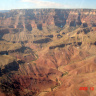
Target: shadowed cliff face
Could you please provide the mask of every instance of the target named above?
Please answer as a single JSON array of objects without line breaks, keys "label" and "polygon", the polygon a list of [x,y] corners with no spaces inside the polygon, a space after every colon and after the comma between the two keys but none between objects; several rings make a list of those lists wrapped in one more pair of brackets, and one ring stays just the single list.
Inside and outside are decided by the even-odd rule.
[{"label": "shadowed cliff face", "polygon": [[32,9],[34,10],[12,10],[6,13],[0,13],[0,22],[1,20],[0,25],[1,27],[5,27],[13,29],[18,28],[20,32],[20,29],[25,29],[25,28],[29,30],[27,31],[31,31],[33,27],[40,29],[38,30],[42,30],[42,27],[46,26],[47,27],[48,25],[52,25],[57,26],[62,28],[63,27],[67,24],[67,25],[72,26],[80,25],[85,22],[86,22],[88,26],[94,26],[96,25],[96,21],[93,20],[96,18],[95,14],[96,16],[96,10],[74,10],[76,9],[72,10],[67,10],[67,9],[65,10],[61,9],[63,10],[55,9],[36,9],[38,10]]},{"label": "shadowed cliff face", "polygon": [[96,92],[95,91],[91,91],[88,89],[87,91],[79,90],[79,88],[84,86],[89,88],[92,87],[96,88],[95,80],[96,74],[96,10],[82,9],[27,9],[23,10],[11,10],[5,13],[0,13],[0,96],[95,96]]},{"label": "shadowed cliff face", "polygon": [[11,71],[18,71],[19,66],[15,61],[11,63],[10,63],[7,65],[5,67],[2,71],[2,74],[5,74]]},{"label": "shadowed cliff face", "polygon": [[62,26],[63,28],[66,23],[67,17],[68,19],[69,12],[68,12],[65,10],[55,10],[56,14],[55,12],[54,21],[55,25],[62,28]]},{"label": "shadowed cliff face", "polygon": [[[96,10],[90,10],[86,9],[79,10],[81,9],[75,10],[77,9],[61,9],[63,10],[57,9],[31,9],[29,10],[12,10],[6,13],[0,13],[0,38],[9,41],[35,41],[31,39],[35,39],[35,36],[40,34],[42,33],[38,31],[41,31],[46,34],[50,34],[49,32],[57,31],[58,32],[64,28],[68,27],[69,25],[69,29],[71,27],[80,27],[84,28],[89,27],[96,27]],[[30,33],[34,33],[32,34],[30,36]],[[72,28],[71,31],[73,30]],[[40,35],[39,37],[41,38]]]},{"label": "shadowed cliff face", "polygon": [[8,34],[9,32],[9,30],[7,29],[1,29],[0,32],[0,38],[1,40],[4,34]]}]

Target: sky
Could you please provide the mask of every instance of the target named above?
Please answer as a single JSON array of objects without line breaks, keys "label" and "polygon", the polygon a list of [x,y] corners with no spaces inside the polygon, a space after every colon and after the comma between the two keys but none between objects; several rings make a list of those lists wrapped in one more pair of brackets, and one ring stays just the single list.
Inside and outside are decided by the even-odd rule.
[{"label": "sky", "polygon": [[4,10],[19,9],[32,9],[36,8],[34,9],[39,8],[54,8],[65,9],[69,8],[68,9],[80,8],[91,9],[96,9],[96,0],[0,0],[0,10]]}]

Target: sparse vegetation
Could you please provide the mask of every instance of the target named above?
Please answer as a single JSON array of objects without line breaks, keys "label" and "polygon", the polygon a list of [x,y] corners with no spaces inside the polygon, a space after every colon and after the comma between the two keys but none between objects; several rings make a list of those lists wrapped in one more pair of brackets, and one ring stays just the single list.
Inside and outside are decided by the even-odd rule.
[{"label": "sparse vegetation", "polygon": [[62,77],[68,74],[68,72],[64,72],[61,77]]}]

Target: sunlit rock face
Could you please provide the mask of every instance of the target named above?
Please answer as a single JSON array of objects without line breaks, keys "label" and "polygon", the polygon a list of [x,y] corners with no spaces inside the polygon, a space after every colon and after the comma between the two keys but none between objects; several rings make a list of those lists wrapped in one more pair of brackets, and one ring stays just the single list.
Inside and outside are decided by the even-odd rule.
[{"label": "sunlit rock face", "polygon": [[[0,13],[0,38],[2,38],[8,41],[22,41],[29,40],[34,37],[32,36],[35,34],[28,36],[30,35],[26,35],[31,32],[31,33],[37,30],[40,31],[46,32],[46,33],[50,30],[48,29],[51,25],[51,27],[50,31],[54,30],[54,28],[62,28],[66,26],[75,27],[81,26],[84,27],[96,27],[96,10],[92,10],[84,9],[80,10],[72,9],[65,10],[61,9],[30,9],[28,10],[12,10],[8,12],[4,13]],[[9,33],[11,34],[8,34]]]},{"label": "sunlit rock face", "polygon": [[[96,78],[96,10],[84,9],[28,9],[20,10],[22,9],[18,10],[11,10],[7,12],[1,13],[0,14],[0,96],[95,96],[96,94],[95,90],[96,86],[95,81],[96,81],[95,76]],[[82,90],[78,90],[81,88],[80,87],[87,87],[87,91]],[[93,88],[92,91],[90,89],[91,86]]]},{"label": "sunlit rock face", "polygon": [[[92,25],[95,26],[96,21],[94,21],[95,17],[96,18],[95,14],[96,16],[96,10],[89,10],[85,9],[87,10],[81,9],[83,10],[79,10],[73,9],[75,10],[70,9],[72,10],[68,9],[69,10],[65,9],[66,10],[60,9],[33,9],[33,10],[31,9],[29,10],[12,10],[6,13],[0,13],[0,27],[6,27],[4,26],[11,28],[25,29],[24,28],[28,29],[28,31],[29,31],[33,30],[31,29],[38,26],[38,30],[39,29],[41,30],[43,26],[54,25],[58,26],[59,27],[63,27],[66,23],[70,25],[70,24],[73,20],[77,25],[80,25],[85,22],[89,25],[92,26]],[[93,21],[93,24],[91,24],[92,22]]]}]

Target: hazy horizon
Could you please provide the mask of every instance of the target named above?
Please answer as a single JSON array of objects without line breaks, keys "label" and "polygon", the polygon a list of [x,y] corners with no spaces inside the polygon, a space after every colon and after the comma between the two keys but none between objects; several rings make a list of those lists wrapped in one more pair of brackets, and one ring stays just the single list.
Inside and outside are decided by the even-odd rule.
[{"label": "hazy horizon", "polygon": [[24,8],[20,9],[12,9],[4,10],[0,10],[1,11],[3,12],[4,11],[17,10],[28,10],[41,9],[55,9],[68,10],[76,10],[74,9],[79,10],[83,10],[81,9],[88,10],[96,10],[96,9],[88,8],[64,8],[66,9],[62,8]]},{"label": "hazy horizon", "polygon": [[49,8],[53,9],[51,8],[58,9],[96,9],[96,5],[95,7],[96,3],[96,1],[94,0],[80,0],[82,1],[74,0],[4,0],[0,1],[0,7],[1,5],[0,10],[5,10],[20,9],[43,9],[41,8],[45,9],[48,8],[49,10]]}]

